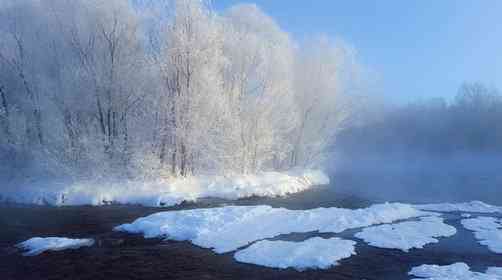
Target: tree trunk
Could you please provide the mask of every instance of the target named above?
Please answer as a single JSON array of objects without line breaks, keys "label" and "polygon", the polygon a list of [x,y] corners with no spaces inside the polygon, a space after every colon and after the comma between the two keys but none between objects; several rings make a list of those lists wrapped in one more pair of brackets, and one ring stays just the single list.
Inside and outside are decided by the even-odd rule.
[{"label": "tree trunk", "polygon": [[[26,92],[31,102],[32,108],[32,112],[31,112],[34,124],[28,123],[29,126],[35,125],[36,134],[39,144],[43,144],[44,143],[43,139],[42,122],[41,112],[37,103],[37,99],[34,93],[31,89],[25,75],[23,71],[21,70],[19,74]],[[29,133],[31,134],[31,128],[28,128]]]},{"label": "tree trunk", "polygon": [[161,168],[163,168],[165,165],[166,159],[167,141],[166,137],[164,134],[162,137],[160,150],[160,154],[159,156]]},{"label": "tree trunk", "polygon": [[10,131],[10,124],[9,115],[10,113],[6,95],[3,86],[0,86],[0,94],[1,102],[3,109],[4,113],[1,119],[2,120],[2,124],[6,138],[8,143],[12,142]]},{"label": "tree trunk", "polygon": [[187,174],[187,158],[186,147],[184,143],[182,142],[180,146],[181,150],[181,155],[180,172],[183,177],[185,177]]},{"label": "tree trunk", "polygon": [[177,160],[177,146],[175,142],[174,142],[172,155],[171,156],[171,172],[173,176],[176,176]]},{"label": "tree trunk", "polygon": [[44,143],[43,133],[42,126],[42,122],[41,111],[37,108],[36,107],[33,111],[35,121],[37,136],[39,142],[42,146]]},{"label": "tree trunk", "polygon": [[102,135],[102,139],[104,147],[105,152],[108,152],[109,148],[106,137],[106,127],[104,114],[101,102],[99,97],[97,94],[96,99],[96,103],[98,111],[98,118],[99,124],[101,131]]}]

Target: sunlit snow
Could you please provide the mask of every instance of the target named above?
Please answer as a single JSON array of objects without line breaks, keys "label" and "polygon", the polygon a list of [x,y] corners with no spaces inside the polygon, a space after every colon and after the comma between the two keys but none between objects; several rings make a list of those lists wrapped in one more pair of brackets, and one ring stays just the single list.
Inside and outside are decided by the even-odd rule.
[{"label": "sunlit snow", "polygon": [[254,175],[216,176],[195,176],[186,178],[170,179],[160,179],[155,181],[103,182],[82,182],[75,184],[52,184],[43,188],[39,186],[18,186],[11,190],[4,188],[0,189],[0,199],[14,202],[30,204],[69,205],[101,205],[109,203],[130,204],[137,204],[147,206],[171,206],[179,204],[185,201],[195,201],[200,198],[211,197],[226,199],[235,199],[253,196],[281,196],[306,190],[312,186],[329,184],[329,177],[319,170],[297,170],[283,173],[277,172],[263,172]]}]

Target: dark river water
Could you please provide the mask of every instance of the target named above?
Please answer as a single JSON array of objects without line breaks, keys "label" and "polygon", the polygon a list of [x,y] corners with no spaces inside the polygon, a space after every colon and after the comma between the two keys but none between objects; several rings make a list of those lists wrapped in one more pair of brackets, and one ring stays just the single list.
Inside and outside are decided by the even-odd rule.
[{"label": "dark river water", "polygon": [[[402,172],[350,172],[340,172],[333,175],[331,185],[316,187],[307,191],[281,198],[252,198],[235,201],[208,199],[171,208],[152,208],[136,206],[72,207],[41,207],[10,205],[0,205],[0,280],[53,279],[336,279],[411,279],[407,274],[412,267],[424,264],[436,264],[445,265],[457,262],[466,262],[473,270],[483,271],[489,266],[502,266],[502,256],[492,253],[476,242],[472,233],[461,227],[459,213],[445,214],[445,222],[457,228],[457,234],[448,238],[442,238],[439,243],[426,245],[424,249],[414,249],[406,253],[399,250],[381,249],[369,246],[353,236],[358,229],[346,231],[336,235],[309,233],[285,235],[279,238],[289,240],[301,240],[314,236],[338,236],[357,241],[357,255],[341,261],[339,265],[326,270],[310,270],[301,272],[291,269],[281,270],[234,262],[232,253],[219,255],[210,250],[196,247],[187,242],[162,241],[112,231],[113,227],[156,212],[203,207],[212,207],[231,204],[242,205],[258,205],[265,204],[293,209],[305,209],[319,207],[335,207],[358,208],[385,201],[426,202],[481,200],[490,203],[502,205],[502,198],[498,189],[502,185],[500,175],[495,172],[427,172],[415,170],[407,175]],[[12,245],[35,236],[60,236],[80,238],[94,238],[97,244],[92,247],[56,252],[48,252],[32,257],[25,257]]]}]

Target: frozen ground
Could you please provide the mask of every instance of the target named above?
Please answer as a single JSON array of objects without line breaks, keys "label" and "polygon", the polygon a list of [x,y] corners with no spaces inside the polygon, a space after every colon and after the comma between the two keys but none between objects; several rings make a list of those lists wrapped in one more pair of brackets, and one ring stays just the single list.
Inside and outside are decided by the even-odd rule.
[{"label": "frozen ground", "polygon": [[396,203],[374,205],[367,208],[354,210],[341,208],[320,208],[305,210],[290,210],[283,208],[273,208],[269,206],[232,206],[213,208],[162,212],[138,219],[130,224],[126,224],[116,227],[116,230],[143,234],[146,238],[159,237],[180,241],[187,240],[200,247],[211,248],[217,253],[221,253],[233,251],[254,241],[277,236],[283,234],[319,231],[324,232],[338,233],[348,229],[364,227],[376,224],[387,223],[410,218],[428,215],[428,213],[416,209],[409,205]]},{"label": "frozen ground", "polygon": [[475,236],[479,243],[488,247],[492,252],[502,254],[502,219],[498,219],[493,217],[476,217],[478,218],[463,219],[461,222],[464,227],[469,230],[473,231]]},{"label": "frozen ground", "polygon": [[35,237],[18,244],[17,245],[18,248],[28,251],[23,254],[27,256],[32,256],[40,254],[47,250],[54,251],[59,251],[67,249],[77,249],[81,247],[86,247],[91,246],[95,243],[93,239],[73,239],[61,237],[47,237],[43,238],[39,237]]},{"label": "frozen ground", "polygon": [[329,184],[329,178],[320,170],[297,170],[285,173],[273,172],[263,172],[257,175],[223,176],[202,176],[186,178],[168,179],[147,182],[131,181],[118,183],[100,182],[60,183],[45,183],[42,187],[34,183],[19,185],[9,188],[0,188],[0,200],[30,204],[63,206],[61,205],[99,205],[115,203],[122,204],[136,204],[146,206],[171,206],[179,204],[184,201],[195,201],[200,198],[211,197],[227,199],[235,199],[253,196],[281,196],[306,190],[312,186]]},{"label": "frozen ground", "polygon": [[423,248],[424,245],[438,242],[438,237],[446,237],[454,235],[457,230],[453,227],[444,223],[442,218],[433,216],[421,217],[418,221],[409,221],[392,224],[386,224],[365,228],[360,232],[355,235],[358,238],[362,239],[370,245],[382,248],[399,249],[406,252],[413,248]]},{"label": "frozen ground", "polygon": [[487,269],[486,273],[475,272],[471,271],[468,265],[464,263],[454,263],[454,264],[442,266],[436,265],[423,265],[413,268],[408,274],[418,277],[417,280],[462,280],[502,280],[502,268],[496,267],[491,267]]},{"label": "frozen ground", "polygon": [[298,270],[313,269],[325,269],[330,267],[336,265],[338,260],[350,257],[352,255],[356,254],[354,246],[357,242],[336,238],[324,239],[319,237],[315,237],[300,242],[280,241],[282,240],[273,241],[265,240],[259,241],[246,248],[235,253],[234,258],[240,262],[255,264],[263,266],[279,268],[283,269],[292,267]]}]

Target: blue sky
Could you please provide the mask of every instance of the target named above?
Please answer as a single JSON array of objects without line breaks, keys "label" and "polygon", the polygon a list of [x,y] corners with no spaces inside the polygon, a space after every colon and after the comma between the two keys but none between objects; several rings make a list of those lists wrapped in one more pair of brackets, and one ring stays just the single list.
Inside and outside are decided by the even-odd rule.
[{"label": "blue sky", "polygon": [[[397,102],[406,102],[434,97],[443,97],[450,98],[455,95],[460,84],[465,81],[479,81],[502,89],[502,1],[496,0],[364,0],[341,1],[329,0],[305,1],[269,0],[245,1],[255,3],[278,22],[280,26],[299,41],[320,33],[343,38],[357,49],[361,60],[379,75],[378,92]],[[243,1],[235,0],[213,0],[213,6],[219,10]]]}]

